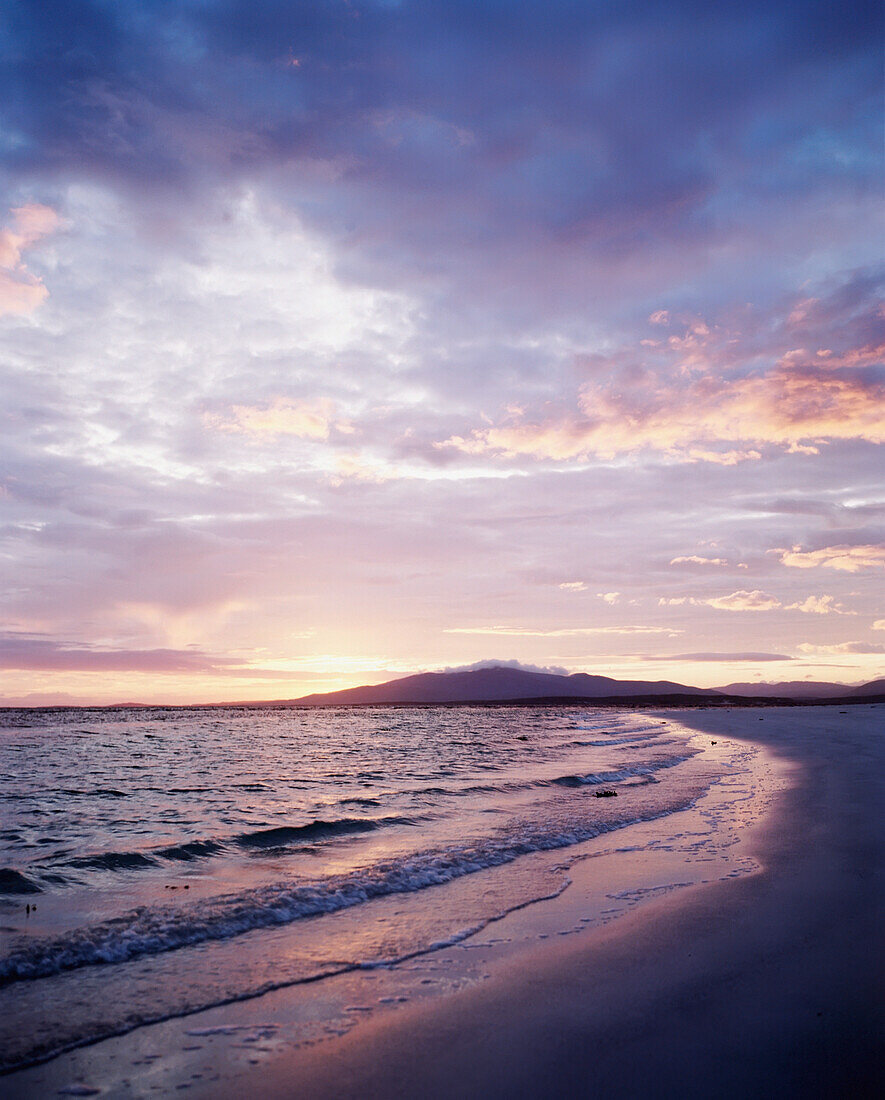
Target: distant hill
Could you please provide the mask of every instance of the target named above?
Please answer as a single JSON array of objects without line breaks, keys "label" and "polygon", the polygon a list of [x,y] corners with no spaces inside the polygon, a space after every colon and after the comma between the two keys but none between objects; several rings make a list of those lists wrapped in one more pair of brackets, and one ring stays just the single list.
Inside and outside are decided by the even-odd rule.
[{"label": "distant hill", "polygon": [[885,696],[885,678],[881,678],[853,688],[845,694],[855,697],[880,696]]},{"label": "distant hill", "polygon": [[581,673],[560,675],[499,666],[460,672],[437,672],[418,674],[376,685],[352,688],[336,692],[313,694],[290,702],[303,705],[425,704],[510,701],[551,698],[559,700],[572,698],[601,699],[657,696],[716,696],[718,692],[683,685],[668,681],[624,681]]},{"label": "distant hill", "polygon": [[805,700],[835,698],[843,697],[861,690],[848,685],[827,682],[786,681],[775,683],[734,683],[715,689],[723,694],[757,698],[784,698]]}]

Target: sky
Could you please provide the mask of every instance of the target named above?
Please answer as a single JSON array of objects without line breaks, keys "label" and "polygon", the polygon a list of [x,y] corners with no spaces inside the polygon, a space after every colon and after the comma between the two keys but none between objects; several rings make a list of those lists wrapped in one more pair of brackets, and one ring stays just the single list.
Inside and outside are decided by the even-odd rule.
[{"label": "sky", "polygon": [[279,699],[484,661],[696,684],[814,679],[856,684],[885,674],[885,586],[882,13],[879,3],[544,0],[5,0],[0,22],[0,705]]}]

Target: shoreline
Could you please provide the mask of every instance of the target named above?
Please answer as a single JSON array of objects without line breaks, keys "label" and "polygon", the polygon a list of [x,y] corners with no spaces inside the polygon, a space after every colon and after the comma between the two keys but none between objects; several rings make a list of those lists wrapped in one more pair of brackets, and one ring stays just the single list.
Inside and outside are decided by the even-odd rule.
[{"label": "shoreline", "polygon": [[93,711],[106,712],[140,710],[173,711],[184,709],[204,710],[333,709],[440,709],[513,707],[518,708],[586,706],[643,711],[656,711],[662,708],[683,710],[734,709],[769,707],[796,707],[869,706],[885,702],[884,694],[811,697],[720,695],[714,697],[678,693],[623,696],[544,696],[516,698],[409,702],[393,701],[370,703],[302,703],[296,700],[238,701],[231,702],[129,703],[20,705],[0,702],[0,716],[5,712],[41,712]]},{"label": "shoreline", "polygon": [[[266,1057],[223,1063],[219,1080],[189,1075],[186,1056],[178,1068],[179,1085],[194,1095],[276,1097],[578,1095],[610,1089],[629,1095],[736,1095],[748,1089],[816,1087],[821,1080],[862,1090],[872,1081],[872,1054],[881,1031],[881,1004],[875,994],[875,966],[860,967],[854,945],[867,939],[873,948],[882,844],[875,835],[875,805],[881,794],[882,735],[868,743],[870,760],[857,755],[858,732],[844,729],[846,718],[822,706],[815,726],[843,723],[843,740],[815,740],[798,729],[811,712],[770,706],[765,714],[692,709],[658,714],[704,734],[753,742],[799,771],[797,784],[779,793],[768,813],[739,837],[744,853],[762,862],[762,870],[664,892],[616,918],[571,936],[516,946],[498,958],[484,959],[480,979],[370,1016],[345,1032],[287,1049],[273,1049],[272,1030],[256,1040],[237,1025],[283,1009],[289,989],[98,1043],[4,1078],[10,1096],[48,1095],[82,1081],[107,1095],[144,1095],[161,1088],[132,1070],[134,1092],[102,1087],[102,1068],[134,1051],[144,1053],[158,1027],[198,1034],[202,1017],[224,1018],[214,1029],[226,1047],[264,1044]],[[514,919],[537,925],[541,908]],[[811,848],[801,842],[816,821],[816,838]],[[847,795],[861,784],[864,796],[855,806]]]}]

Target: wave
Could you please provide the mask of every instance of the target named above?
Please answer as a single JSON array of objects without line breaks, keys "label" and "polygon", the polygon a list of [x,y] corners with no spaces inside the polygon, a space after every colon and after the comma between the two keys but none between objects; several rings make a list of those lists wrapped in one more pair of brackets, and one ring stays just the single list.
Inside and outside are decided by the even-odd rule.
[{"label": "wave", "polygon": [[482,784],[472,784],[462,787],[451,787],[433,786],[418,788],[409,793],[416,795],[431,795],[445,797],[462,797],[485,793],[500,794],[516,793],[555,786],[566,787],[577,787],[604,783],[608,784],[639,777],[649,777],[659,770],[678,765],[694,755],[694,750],[680,754],[676,754],[657,760],[605,772],[568,774],[550,778],[529,779],[522,781]]},{"label": "wave", "polygon": [[168,860],[191,861],[196,859],[209,857],[224,850],[225,845],[219,842],[211,840],[197,840],[155,850],[156,855]]},{"label": "wave", "polygon": [[[369,833],[388,826],[414,826],[428,818],[423,816],[349,817],[320,819],[297,825],[284,825],[250,831],[227,837],[200,838],[158,848],[130,851],[110,851],[73,857],[62,862],[61,866],[87,870],[122,872],[154,869],[166,862],[189,862],[211,858],[234,847],[255,854],[295,848],[309,844]],[[434,798],[455,799],[480,795],[506,795],[554,787],[574,788],[602,784],[611,784],[640,777],[652,783],[655,771],[678,764],[694,753],[690,752],[615,770],[493,783],[474,783],[463,787],[431,786],[414,788],[406,793],[414,797],[430,796]],[[375,803],[376,800],[349,798],[338,803]],[[4,888],[0,879],[0,892],[19,892],[12,887]]]},{"label": "wave", "polygon": [[574,740],[566,742],[560,746],[564,749],[582,747],[607,747],[628,744],[635,744],[647,742],[654,740],[655,745],[673,743],[669,741],[661,741],[649,734],[645,734],[637,736],[613,737],[596,740]]},{"label": "wave", "polygon": [[38,893],[42,892],[41,887],[26,876],[11,868],[0,868],[0,894],[21,895]]},{"label": "wave", "polygon": [[[562,894],[572,881],[566,874],[553,885],[503,906],[496,906],[494,910],[433,940],[410,947],[398,954],[385,953],[382,957],[374,956],[330,963],[303,976],[291,976],[282,971],[278,979],[232,989],[199,998],[190,1003],[166,1006],[154,1011],[137,1009],[116,1017],[106,1016],[97,1026],[91,1021],[72,1034],[55,1035],[48,1040],[39,1041],[28,1050],[7,1052],[0,1048],[0,1075],[46,1062],[61,1054],[111,1037],[125,1035],[143,1026],[181,1018],[214,1007],[247,1001],[275,990],[316,983],[321,980],[359,971],[385,969],[458,944],[509,915],[545,900],[551,900]],[[241,1025],[219,1025],[214,1027],[188,1028],[187,1035],[199,1038],[220,1034],[232,1034],[244,1029]]]},{"label": "wave", "polygon": [[143,868],[156,866],[157,861],[151,857],[141,852],[107,852],[94,855],[77,857],[64,861],[64,865],[87,869],[112,870],[123,870]]},{"label": "wave", "polygon": [[414,819],[399,817],[389,817],[380,819],[345,818],[329,821],[319,820],[300,826],[282,826],[241,834],[233,838],[234,843],[247,848],[278,848],[305,841],[321,840],[341,836],[369,832],[388,825],[414,824]]},{"label": "wave", "polygon": [[654,773],[660,770],[675,766],[689,758],[683,755],[666,758],[653,763],[636,765],[617,770],[596,773],[567,775],[556,778],[550,782],[556,786],[572,787],[615,783],[634,778],[645,778],[648,782],[653,782]]},{"label": "wave", "polygon": [[87,966],[118,963],[211,941],[225,940],[258,929],[285,925],[300,919],[343,910],[383,896],[414,892],[492,867],[501,866],[530,853],[568,847],[629,824],[657,817],[680,806],[638,815],[624,811],[622,816],[602,821],[588,819],[570,822],[566,827],[542,823],[527,823],[513,832],[449,847],[424,850],[407,856],[387,859],[354,871],[311,882],[284,881],[218,897],[185,903],[182,907],[162,906],[138,908],[109,921],[75,929],[56,938],[34,941],[0,960],[0,986],[19,980],[36,979]]},{"label": "wave", "polygon": [[[615,729],[611,729],[610,736],[614,736],[618,733],[626,731],[631,733],[652,732],[660,732],[661,726],[665,725],[664,722],[639,725],[631,722],[630,724],[619,723]],[[571,727],[573,729],[597,732],[603,730],[608,726],[610,727],[611,723],[604,724],[591,724],[587,725],[577,724]]]},{"label": "wave", "polygon": [[[140,851],[111,851],[75,857],[64,861],[63,866],[106,871],[124,871],[156,868],[163,861],[187,862],[211,857],[227,850],[233,845],[247,850],[260,851],[277,850],[313,842],[370,832],[386,826],[416,824],[418,819],[405,817],[386,817],[382,818],[345,818],[329,820],[319,820],[296,826],[280,826],[238,834],[232,837],[198,839],[168,846]],[[4,890],[0,879],[0,893]]]}]

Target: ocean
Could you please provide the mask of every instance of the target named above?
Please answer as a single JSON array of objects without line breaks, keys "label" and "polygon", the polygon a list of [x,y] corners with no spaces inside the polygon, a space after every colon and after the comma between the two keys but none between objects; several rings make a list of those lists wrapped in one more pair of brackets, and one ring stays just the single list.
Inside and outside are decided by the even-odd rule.
[{"label": "ocean", "polygon": [[0,710],[0,1069],[6,1070],[151,1023],[302,983],[319,998],[323,979],[361,969],[390,968],[469,940],[504,915],[561,894],[570,883],[569,867],[588,841],[642,822],[661,821],[695,804],[713,785],[746,771],[748,747],[733,742],[717,747],[671,720],[625,710],[572,706],[386,708],[171,708]]}]

